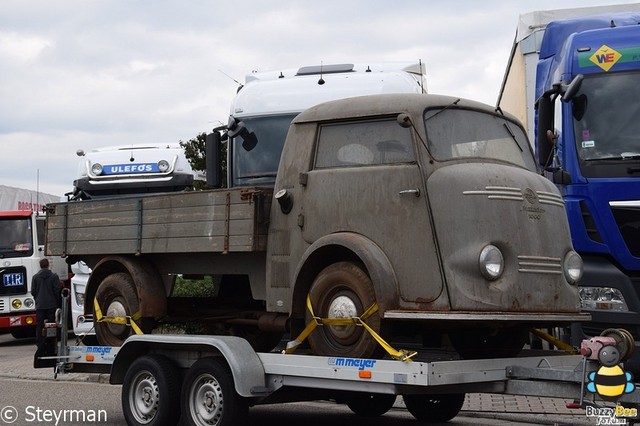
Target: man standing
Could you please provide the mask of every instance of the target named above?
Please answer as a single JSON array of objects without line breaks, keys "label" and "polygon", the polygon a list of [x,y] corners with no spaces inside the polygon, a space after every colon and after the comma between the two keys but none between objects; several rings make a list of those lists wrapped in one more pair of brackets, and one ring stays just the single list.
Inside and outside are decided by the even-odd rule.
[{"label": "man standing", "polygon": [[61,289],[59,276],[49,270],[49,263],[48,259],[44,258],[39,261],[41,270],[33,276],[31,286],[31,293],[34,297],[36,306],[36,322],[37,354],[42,353],[44,340],[43,331],[45,321],[51,322],[55,322],[55,311],[60,306],[61,300]]}]

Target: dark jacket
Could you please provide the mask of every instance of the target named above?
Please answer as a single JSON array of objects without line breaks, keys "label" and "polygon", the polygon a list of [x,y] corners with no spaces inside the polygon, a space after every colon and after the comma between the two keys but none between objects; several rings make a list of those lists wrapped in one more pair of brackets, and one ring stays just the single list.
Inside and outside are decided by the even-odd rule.
[{"label": "dark jacket", "polygon": [[53,273],[48,269],[42,269],[32,277],[31,294],[34,296],[36,304],[36,309],[50,309],[59,307],[61,303],[61,293],[60,280],[57,274]]}]

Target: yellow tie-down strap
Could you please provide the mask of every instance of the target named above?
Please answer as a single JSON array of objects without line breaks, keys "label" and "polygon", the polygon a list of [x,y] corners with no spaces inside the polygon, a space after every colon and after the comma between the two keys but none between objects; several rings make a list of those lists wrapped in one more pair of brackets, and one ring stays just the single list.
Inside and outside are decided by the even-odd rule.
[{"label": "yellow tie-down strap", "polygon": [[359,317],[343,318],[320,318],[315,315],[313,309],[309,296],[307,296],[306,302],[307,308],[311,314],[313,320],[309,322],[303,331],[298,335],[296,339],[287,343],[286,349],[282,351],[285,354],[292,354],[296,349],[313,331],[318,325],[322,326],[326,325],[330,326],[349,325],[362,326],[385,350],[392,358],[407,362],[412,362],[411,358],[417,354],[415,351],[397,350],[390,345],[374,330],[366,324],[365,320],[373,314],[378,311],[378,305],[375,303],[370,307]]},{"label": "yellow tie-down strap", "polygon": [[94,299],[94,303],[95,319],[96,322],[104,322],[113,324],[124,325],[130,326],[134,331],[137,335],[144,334],[140,328],[135,321],[139,320],[142,317],[139,311],[131,316],[117,317],[103,316],[101,309],[96,299]]}]

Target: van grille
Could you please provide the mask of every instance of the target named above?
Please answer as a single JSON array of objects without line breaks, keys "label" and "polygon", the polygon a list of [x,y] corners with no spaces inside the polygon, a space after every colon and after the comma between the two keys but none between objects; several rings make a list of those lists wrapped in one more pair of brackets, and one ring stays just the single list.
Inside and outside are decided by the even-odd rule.
[{"label": "van grille", "polygon": [[562,274],[562,259],[553,257],[533,256],[528,256],[520,255],[518,258],[518,272],[529,273],[559,274]]}]

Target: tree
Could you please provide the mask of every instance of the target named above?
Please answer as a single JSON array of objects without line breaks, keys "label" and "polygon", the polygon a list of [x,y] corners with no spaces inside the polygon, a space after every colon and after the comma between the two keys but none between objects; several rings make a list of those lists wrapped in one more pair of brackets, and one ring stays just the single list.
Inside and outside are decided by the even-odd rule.
[{"label": "tree", "polygon": [[[185,152],[185,156],[189,162],[193,170],[198,171],[206,171],[206,152],[205,145],[206,133],[202,132],[195,137],[186,142],[181,141],[179,142]],[[223,177],[222,186],[226,188],[226,144],[222,144],[221,162],[222,176]],[[194,183],[194,189],[198,190],[209,189],[211,188],[205,182],[198,181]]]}]

